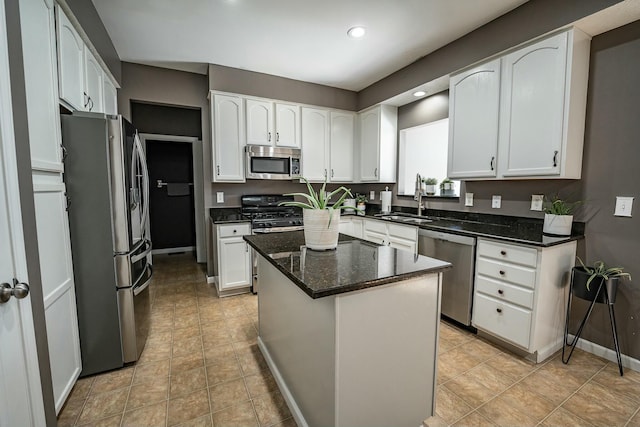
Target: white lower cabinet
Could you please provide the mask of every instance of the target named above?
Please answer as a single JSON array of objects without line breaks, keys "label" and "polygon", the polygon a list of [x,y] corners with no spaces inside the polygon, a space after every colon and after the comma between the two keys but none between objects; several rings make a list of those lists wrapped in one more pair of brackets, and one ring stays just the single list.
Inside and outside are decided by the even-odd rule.
[{"label": "white lower cabinet", "polygon": [[355,216],[350,215],[346,215],[341,217],[339,228],[339,232],[346,235],[359,238],[363,238],[363,219]]},{"label": "white lower cabinet", "polygon": [[251,255],[248,244],[244,241],[243,236],[251,234],[251,228],[249,223],[233,223],[231,224],[222,224],[216,225],[214,238],[217,246],[217,261],[216,269],[217,275],[216,286],[219,293],[223,294],[227,291],[239,288],[251,286]]},{"label": "white lower cabinet", "polygon": [[533,247],[508,243],[487,239],[478,239],[472,324],[480,330],[527,351],[535,362],[541,362],[562,347],[568,280],[574,262],[576,251],[576,241],[569,242],[549,247]]},{"label": "white lower cabinet", "polygon": [[417,253],[418,227],[391,223],[385,220],[377,220],[368,218],[364,220],[362,238],[371,242],[392,247],[399,249]]}]

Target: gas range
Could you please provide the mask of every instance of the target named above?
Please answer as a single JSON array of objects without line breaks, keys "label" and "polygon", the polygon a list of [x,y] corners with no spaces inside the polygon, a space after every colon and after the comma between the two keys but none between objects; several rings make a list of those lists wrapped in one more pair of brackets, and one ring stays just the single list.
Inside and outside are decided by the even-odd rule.
[{"label": "gas range", "polygon": [[303,225],[302,210],[296,207],[284,206],[278,205],[282,202],[294,200],[293,196],[273,195],[247,195],[241,197],[242,207],[242,213],[251,219],[253,233],[266,233],[292,231],[301,230]]}]

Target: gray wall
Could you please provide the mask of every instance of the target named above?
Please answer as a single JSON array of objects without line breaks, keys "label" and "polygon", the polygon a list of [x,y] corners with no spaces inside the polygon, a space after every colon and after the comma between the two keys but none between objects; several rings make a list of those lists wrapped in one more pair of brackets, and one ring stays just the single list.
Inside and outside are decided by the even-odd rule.
[{"label": "gray wall", "polygon": [[95,47],[101,57],[117,81],[122,84],[122,72],[120,59],[114,46],[92,2],[88,0],[65,0],[68,5]]},{"label": "gray wall", "polygon": [[622,0],[531,0],[521,6],[451,43],[443,47],[364,89],[358,93],[358,111],[457,70],[545,33],[556,29],[617,3]]}]

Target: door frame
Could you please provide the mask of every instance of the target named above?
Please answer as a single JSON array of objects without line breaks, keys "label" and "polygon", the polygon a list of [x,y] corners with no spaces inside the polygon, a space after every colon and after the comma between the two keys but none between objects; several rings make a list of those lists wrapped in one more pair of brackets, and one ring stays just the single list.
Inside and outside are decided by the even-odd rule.
[{"label": "door frame", "polygon": [[139,135],[146,153],[146,144],[147,140],[166,142],[173,142],[190,143],[192,151],[193,175],[195,228],[196,236],[196,258],[198,263],[206,263],[205,221],[206,213],[204,206],[203,171],[203,152],[202,141],[197,137],[179,136],[162,134],[140,133]]}]

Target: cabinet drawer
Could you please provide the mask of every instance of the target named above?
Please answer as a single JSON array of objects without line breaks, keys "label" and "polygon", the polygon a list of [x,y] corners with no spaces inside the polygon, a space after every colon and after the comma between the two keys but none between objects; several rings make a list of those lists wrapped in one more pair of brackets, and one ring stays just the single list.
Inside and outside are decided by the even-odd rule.
[{"label": "cabinet drawer", "polygon": [[386,238],[386,234],[382,234],[365,230],[363,237],[363,239],[374,243],[382,245],[386,244],[385,240]]},{"label": "cabinet drawer", "polygon": [[476,327],[525,348],[529,348],[529,342],[532,316],[530,310],[514,306],[505,302],[499,301],[484,295],[476,293],[473,312],[473,322]]},{"label": "cabinet drawer", "polygon": [[536,272],[534,269],[517,265],[504,263],[495,260],[480,258],[478,258],[476,264],[476,270],[478,274],[487,276],[524,286],[533,289],[535,285],[536,276]]},{"label": "cabinet drawer", "polygon": [[536,267],[537,263],[537,250],[534,248],[530,248],[519,246],[482,240],[478,240],[477,254],[480,256],[492,258],[500,260],[532,267]]},{"label": "cabinet drawer", "polygon": [[381,221],[373,220],[365,220],[365,230],[367,231],[371,231],[382,234],[387,234],[387,223]]},{"label": "cabinet drawer", "polygon": [[534,291],[529,289],[525,289],[502,282],[479,276],[476,281],[475,286],[476,291],[489,295],[499,300],[512,303],[531,309],[533,308]]},{"label": "cabinet drawer", "polygon": [[389,236],[397,237],[403,239],[414,241],[417,241],[417,227],[410,226],[406,226],[389,223],[387,224]]},{"label": "cabinet drawer", "polygon": [[221,238],[236,236],[250,235],[251,231],[250,230],[250,223],[234,223],[232,224],[218,225],[218,237]]}]

